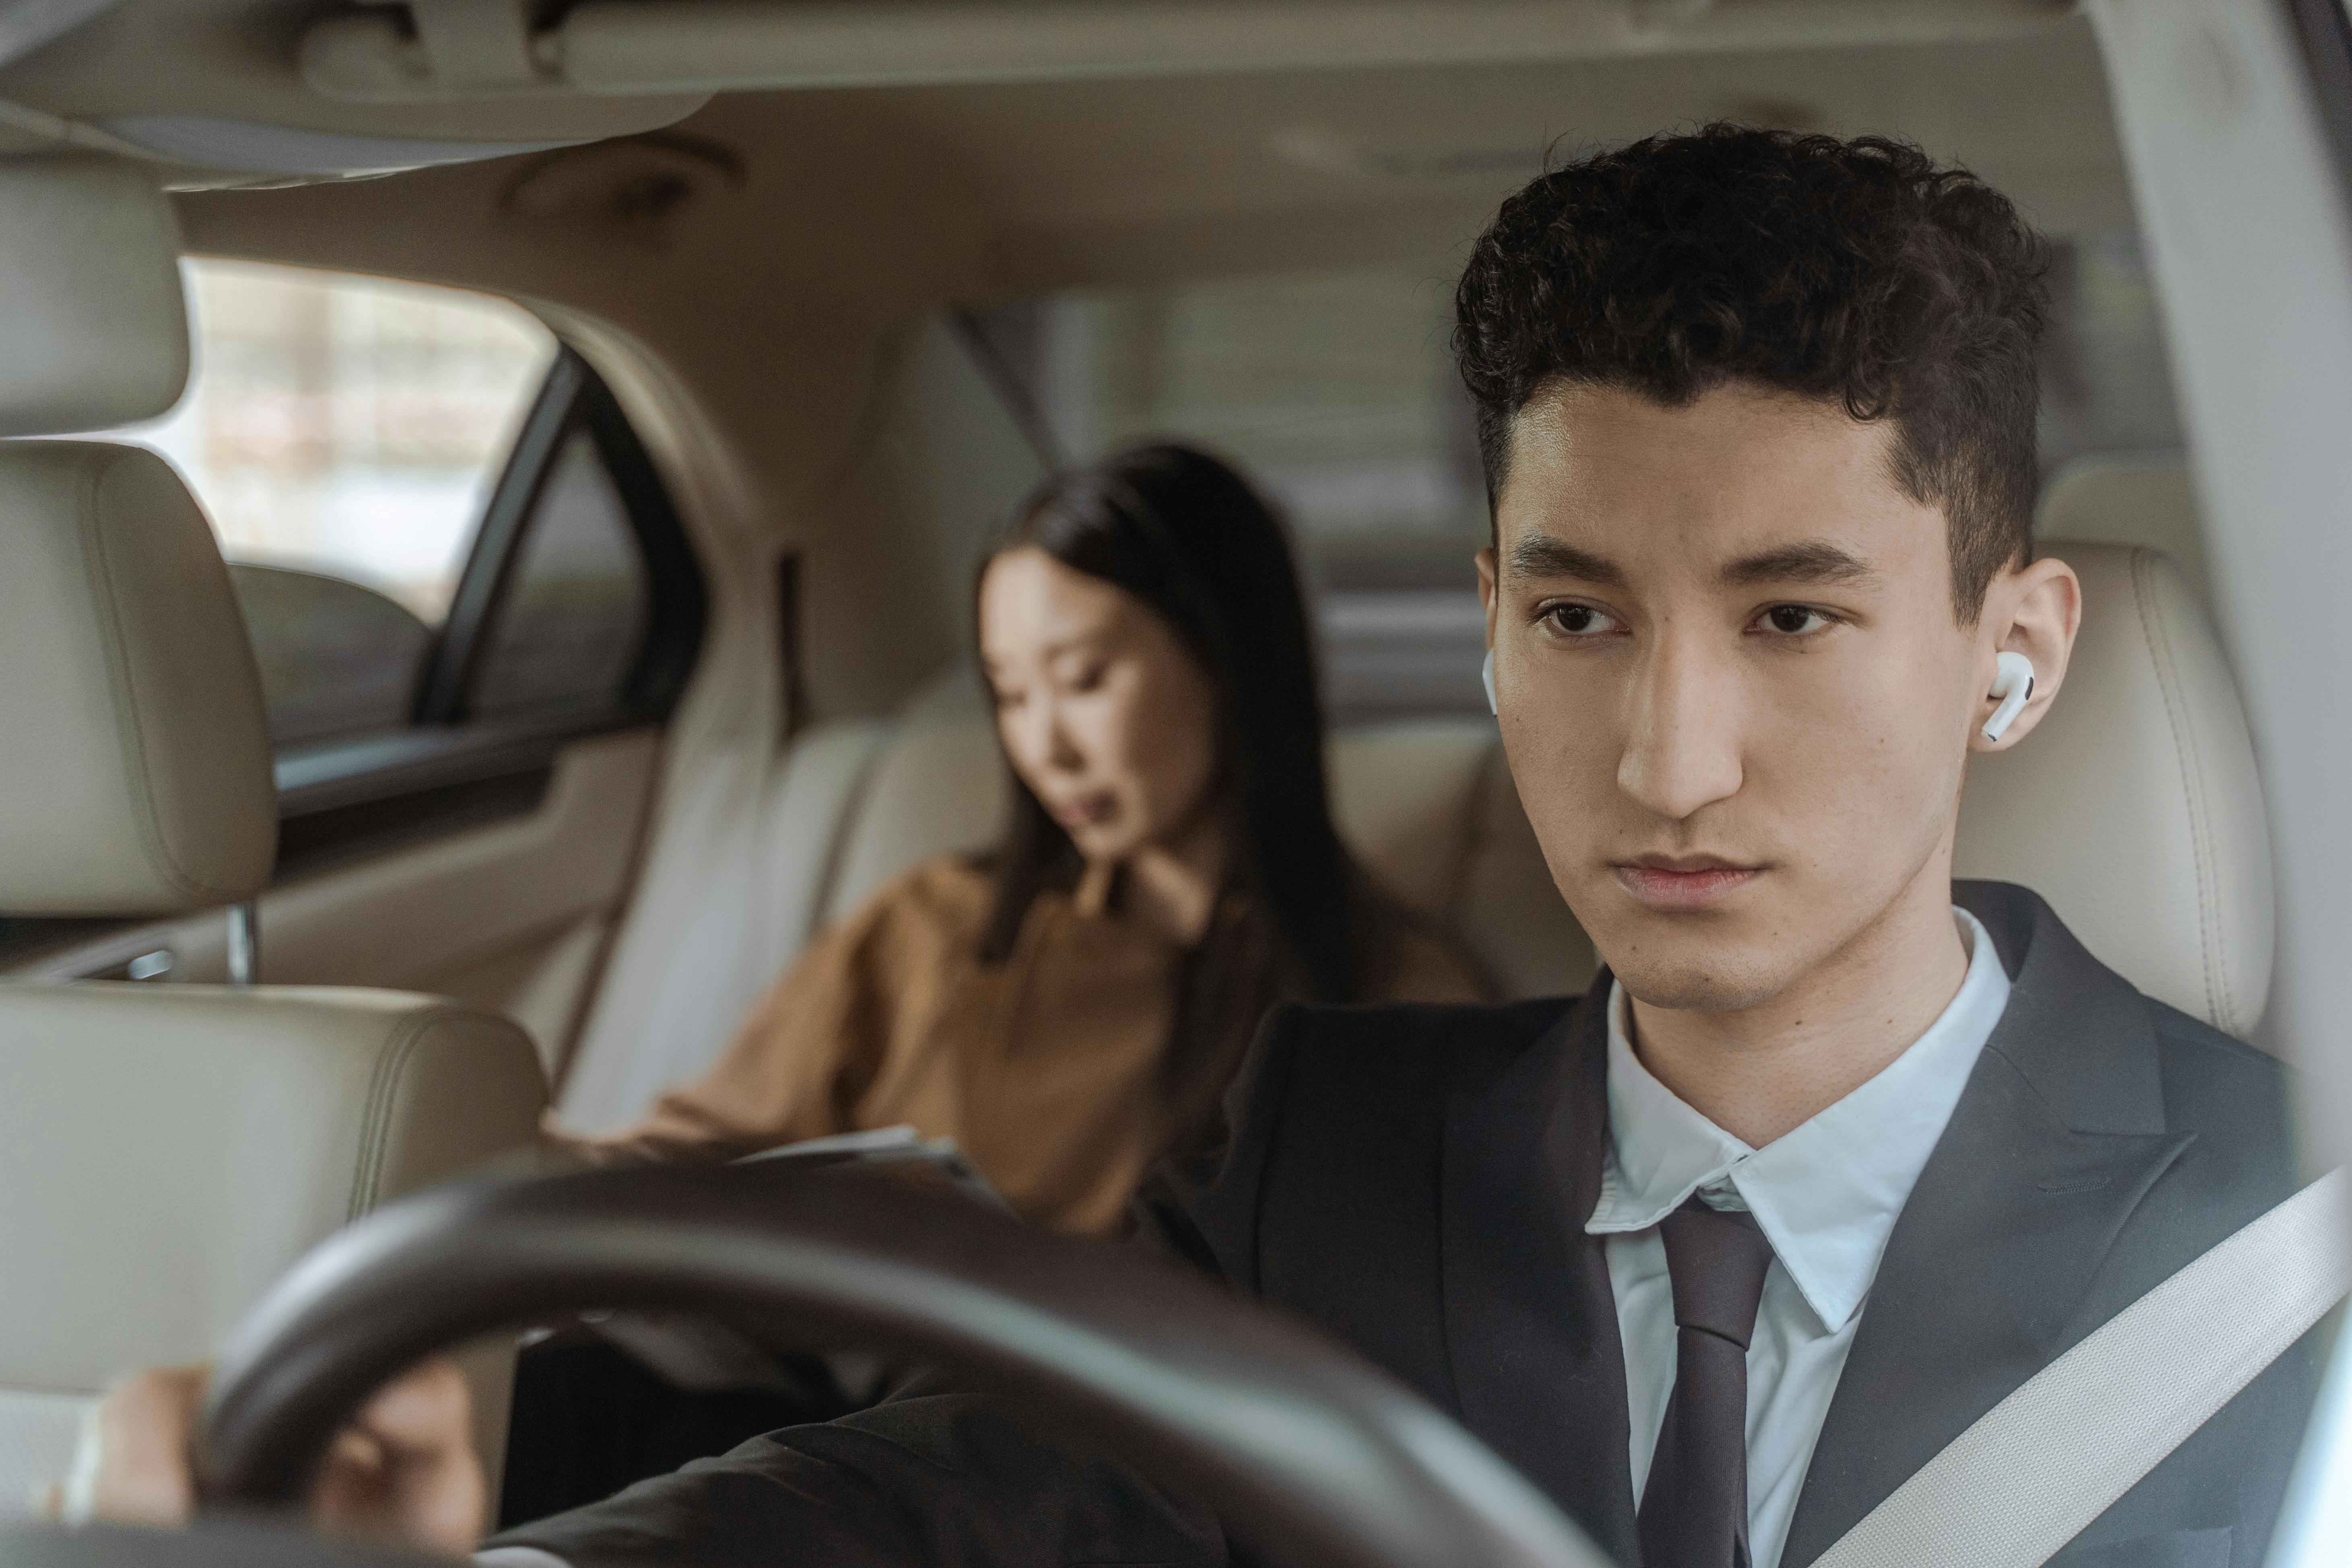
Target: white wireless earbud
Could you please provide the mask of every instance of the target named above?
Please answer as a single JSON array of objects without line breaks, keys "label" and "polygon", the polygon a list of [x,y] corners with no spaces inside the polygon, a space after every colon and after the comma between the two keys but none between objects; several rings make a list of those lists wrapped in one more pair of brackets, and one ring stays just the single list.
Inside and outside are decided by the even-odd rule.
[{"label": "white wireless earbud", "polygon": [[1980,731],[1986,742],[1998,742],[2032,696],[2036,675],[2031,660],[2024,654],[2003,650],[1997,655],[1996,674],[1989,693],[1999,703]]},{"label": "white wireless earbud", "polygon": [[1489,648],[1485,656],[1481,672],[1482,684],[1490,708],[1490,712],[1498,716],[1499,710],[1496,693],[1495,676],[1495,661],[1493,650]]}]

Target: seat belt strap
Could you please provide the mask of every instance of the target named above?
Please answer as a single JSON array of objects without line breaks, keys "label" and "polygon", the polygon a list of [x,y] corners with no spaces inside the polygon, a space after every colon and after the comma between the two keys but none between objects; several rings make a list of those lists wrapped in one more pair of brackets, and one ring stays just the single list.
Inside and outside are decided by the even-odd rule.
[{"label": "seat belt strap", "polygon": [[2328,1173],[2231,1236],[2143,1296],[2009,1394],[1887,1497],[1817,1560],[1816,1568],[2039,1568],[2247,1385],[2352,1289],[2352,1192],[2339,1171]]}]

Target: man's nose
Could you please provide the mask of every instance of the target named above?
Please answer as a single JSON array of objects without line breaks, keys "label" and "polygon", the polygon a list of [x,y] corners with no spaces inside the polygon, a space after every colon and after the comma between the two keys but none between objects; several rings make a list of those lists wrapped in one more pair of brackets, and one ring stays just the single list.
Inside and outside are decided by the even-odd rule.
[{"label": "man's nose", "polygon": [[1742,739],[1736,675],[1684,640],[1663,635],[1645,654],[1626,696],[1625,740],[1617,777],[1622,789],[1651,813],[1677,822],[1737,792],[1742,782]]}]

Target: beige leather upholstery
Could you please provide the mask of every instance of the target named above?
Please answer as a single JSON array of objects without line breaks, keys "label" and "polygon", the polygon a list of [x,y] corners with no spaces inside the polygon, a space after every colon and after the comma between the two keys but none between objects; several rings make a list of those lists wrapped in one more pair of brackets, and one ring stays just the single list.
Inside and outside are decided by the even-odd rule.
[{"label": "beige leather upholstery", "polygon": [[56,914],[165,912],[241,900],[265,885],[276,850],[276,805],[258,678],[218,550],[193,499],[164,460],[141,448],[105,443],[37,442],[0,446],[0,910]]},{"label": "beige leather upholstery", "polygon": [[2046,485],[2036,511],[2036,539],[2147,547],[2167,557],[2179,572],[2200,604],[2211,605],[2193,475],[2187,464],[2175,458],[2131,455],[2095,455],[2067,463]]},{"label": "beige leather upholstery", "polygon": [[0,164],[0,275],[9,285],[0,295],[0,436],[40,435],[106,428],[160,416],[170,409],[184,387],[190,363],[175,223],[168,200],[132,164],[94,158],[13,159]]},{"label": "beige leather upholstery", "polygon": [[[664,997],[658,1029],[593,1038],[564,1079],[562,1110],[569,1124],[596,1131],[626,1125],[667,1085],[698,1075],[713,1061],[759,994],[790,964],[814,930],[855,908],[891,878],[931,855],[987,846],[1000,829],[1003,809],[1003,765],[971,671],[948,672],[892,721],[845,721],[816,726],[797,740],[759,797],[760,823],[748,875],[760,892],[742,918],[696,926],[685,934],[707,963],[693,984]],[[1582,989],[1596,963],[1589,943],[1555,892],[1516,796],[1488,720],[1465,719],[1356,731],[1334,740],[1330,754],[1337,816],[1351,845],[1393,896],[1453,931],[1508,995],[1535,995]]]},{"label": "beige leather upholstery", "polygon": [[[2012,879],[2042,892],[2095,953],[2150,994],[2242,1036],[2259,1020],[2266,991],[2272,931],[2266,828],[2244,721],[2209,619],[2161,557],[2110,545],[2054,545],[2083,574],[2089,606],[2064,695],[2026,743],[1975,767],[1962,803],[1957,868],[1961,876]],[[1004,769],[969,671],[950,672],[888,726],[865,720],[819,727],[800,739],[765,802],[758,876],[769,897],[742,952],[728,967],[736,994],[701,995],[703,1027],[666,1026],[627,1058],[587,1058],[566,1086],[565,1116],[586,1127],[623,1126],[665,1085],[702,1072],[761,990],[791,962],[814,928],[850,911],[896,874],[931,855],[988,845],[1000,827]],[[1491,721],[1467,718],[1356,730],[1335,738],[1329,750],[1336,814],[1351,847],[1394,896],[1448,928],[1511,997],[1580,990],[1598,960],[1558,895],[1516,795]]]},{"label": "beige leather upholstery", "polygon": [[[87,1400],[131,1366],[201,1360],[285,1267],[330,1231],[395,1194],[476,1166],[530,1141],[545,1092],[531,1041],[510,1021],[427,996],[321,988],[247,990],[123,983],[0,988],[0,1518],[21,1508],[32,1487],[63,1473]],[[488,1429],[502,1418],[506,1385],[496,1374],[476,1384]]]},{"label": "beige leather upholstery", "polygon": [[[1580,989],[1597,965],[1591,945],[1556,892],[1517,797],[1489,721],[1463,719],[1366,728],[1336,736],[1328,752],[1335,815],[1350,847],[1390,894],[1454,934],[1508,995],[1536,995]],[[988,845],[1003,820],[1005,777],[992,726],[979,706],[969,675],[959,673],[918,700],[879,754],[842,842],[823,915],[838,920],[897,874],[932,854]]]},{"label": "beige leather upholstery", "polygon": [[1973,762],[1965,791],[1956,857],[1957,874],[2019,881],[2041,892],[2092,952],[2151,994],[2234,1035],[2247,1035],[2260,1019],[2267,998],[2273,937],[2273,880],[2266,817],[2243,710],[2210,618],[2168,561],[2146,548],[2050,542],[2042,552],[2071,563],[2084,585],[2084,617],[2064,687],[2042,725],[2019,746]]},{"label": "beige leather upholstery", "polygon": [[530,1126],[544,1092],[535,1053],[515,1025],[495,1016],[416,994],[326,988],[234,989],[118,983],[9,988],[0,1044],[0,1164],[11,1199],[0,1210],[0,1384],[63,1392],[86,1391],[140,1361],[197,1359],[210,1352],[238,1315],[310,1242],[389,1197],[513,1149]]},{"label": "beige leather upholstery", "polygon": [[1491,721],[1469,719],[1373,727],[1339,735],[1328,751],[1335,814],[1344,835],[1369,869],[1393,895],[1455,936],[1507,997],[1580,993],[1600,963],[1589,940],[1559,896],[1518,799]]},{"label": "beige leather upholstery", "polygon": [[[432,998],[382,992],[118,984],[0,984],[0,1512],[14,1509],[68,1462],[78,1413],[108,1378],[133,1366],[203,1358],[276,1274],[329,1231],[389,1196],[532,1142],[545,1087],[532,1042],[509,1020]],[[252,655],[212,534],[175,474],[150,452],[108,444],[0,445],[0,908],[14,913],[128,913],[193,909],[250,897],[268,879],[277,829],[271,761]],[[509,1363],[491,1356],[475,1380],[486,1458],[498,1458]]]},{"label": "beige leather upholstery", "polygon": [[[2016,881],[2043,893],[2093,952],[2150,994],[2235,1034],[2252,1030],[2265,1002],[2272,942],[2271,872],[2266,826],[2246,724],[2210,619],[2170,564],[2150,550],[2059,543],[2044,549],[2074,563],[2085,586],[2084,623],[2063,694],[2026,743],[1974,763],[1962,806],[1956,873]],[[1580,987],[1595,963],[1589,943],[1558,897],[1513,790],[1490,722],[1466,719],[1357,730],[1335,738],[1330,752],[1336,812],[1349,844],[1396,897],[1447,926],[1514,996]],[[989,843],[1003,813],[1003,773],[988,721],[960,676],[918,704],[882,748],[841,842],[824,916],[836,919],[899,871],[930,854]]]}]

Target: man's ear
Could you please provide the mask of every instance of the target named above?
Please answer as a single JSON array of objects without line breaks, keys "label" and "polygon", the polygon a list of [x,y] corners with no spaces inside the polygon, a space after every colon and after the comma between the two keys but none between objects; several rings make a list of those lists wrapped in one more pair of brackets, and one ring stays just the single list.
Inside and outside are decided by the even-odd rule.
[{"label": "man's ear", "polygon": [[[2036,728],[2063,684],[2081,618],[2082,593],[2075,573],[2062,561],[2045,558],[2002,574],[1989,587],[1979,627],[1977,689],[1981,695],[1969,730],[1969,751],[1986,752],[2004,751],[2019,743]],[[1998,703],[1990,693],[2000,652],[2021,653],[2033,666],[2032,695],[1997,741],[1986,741],[1981,728]]]}]

